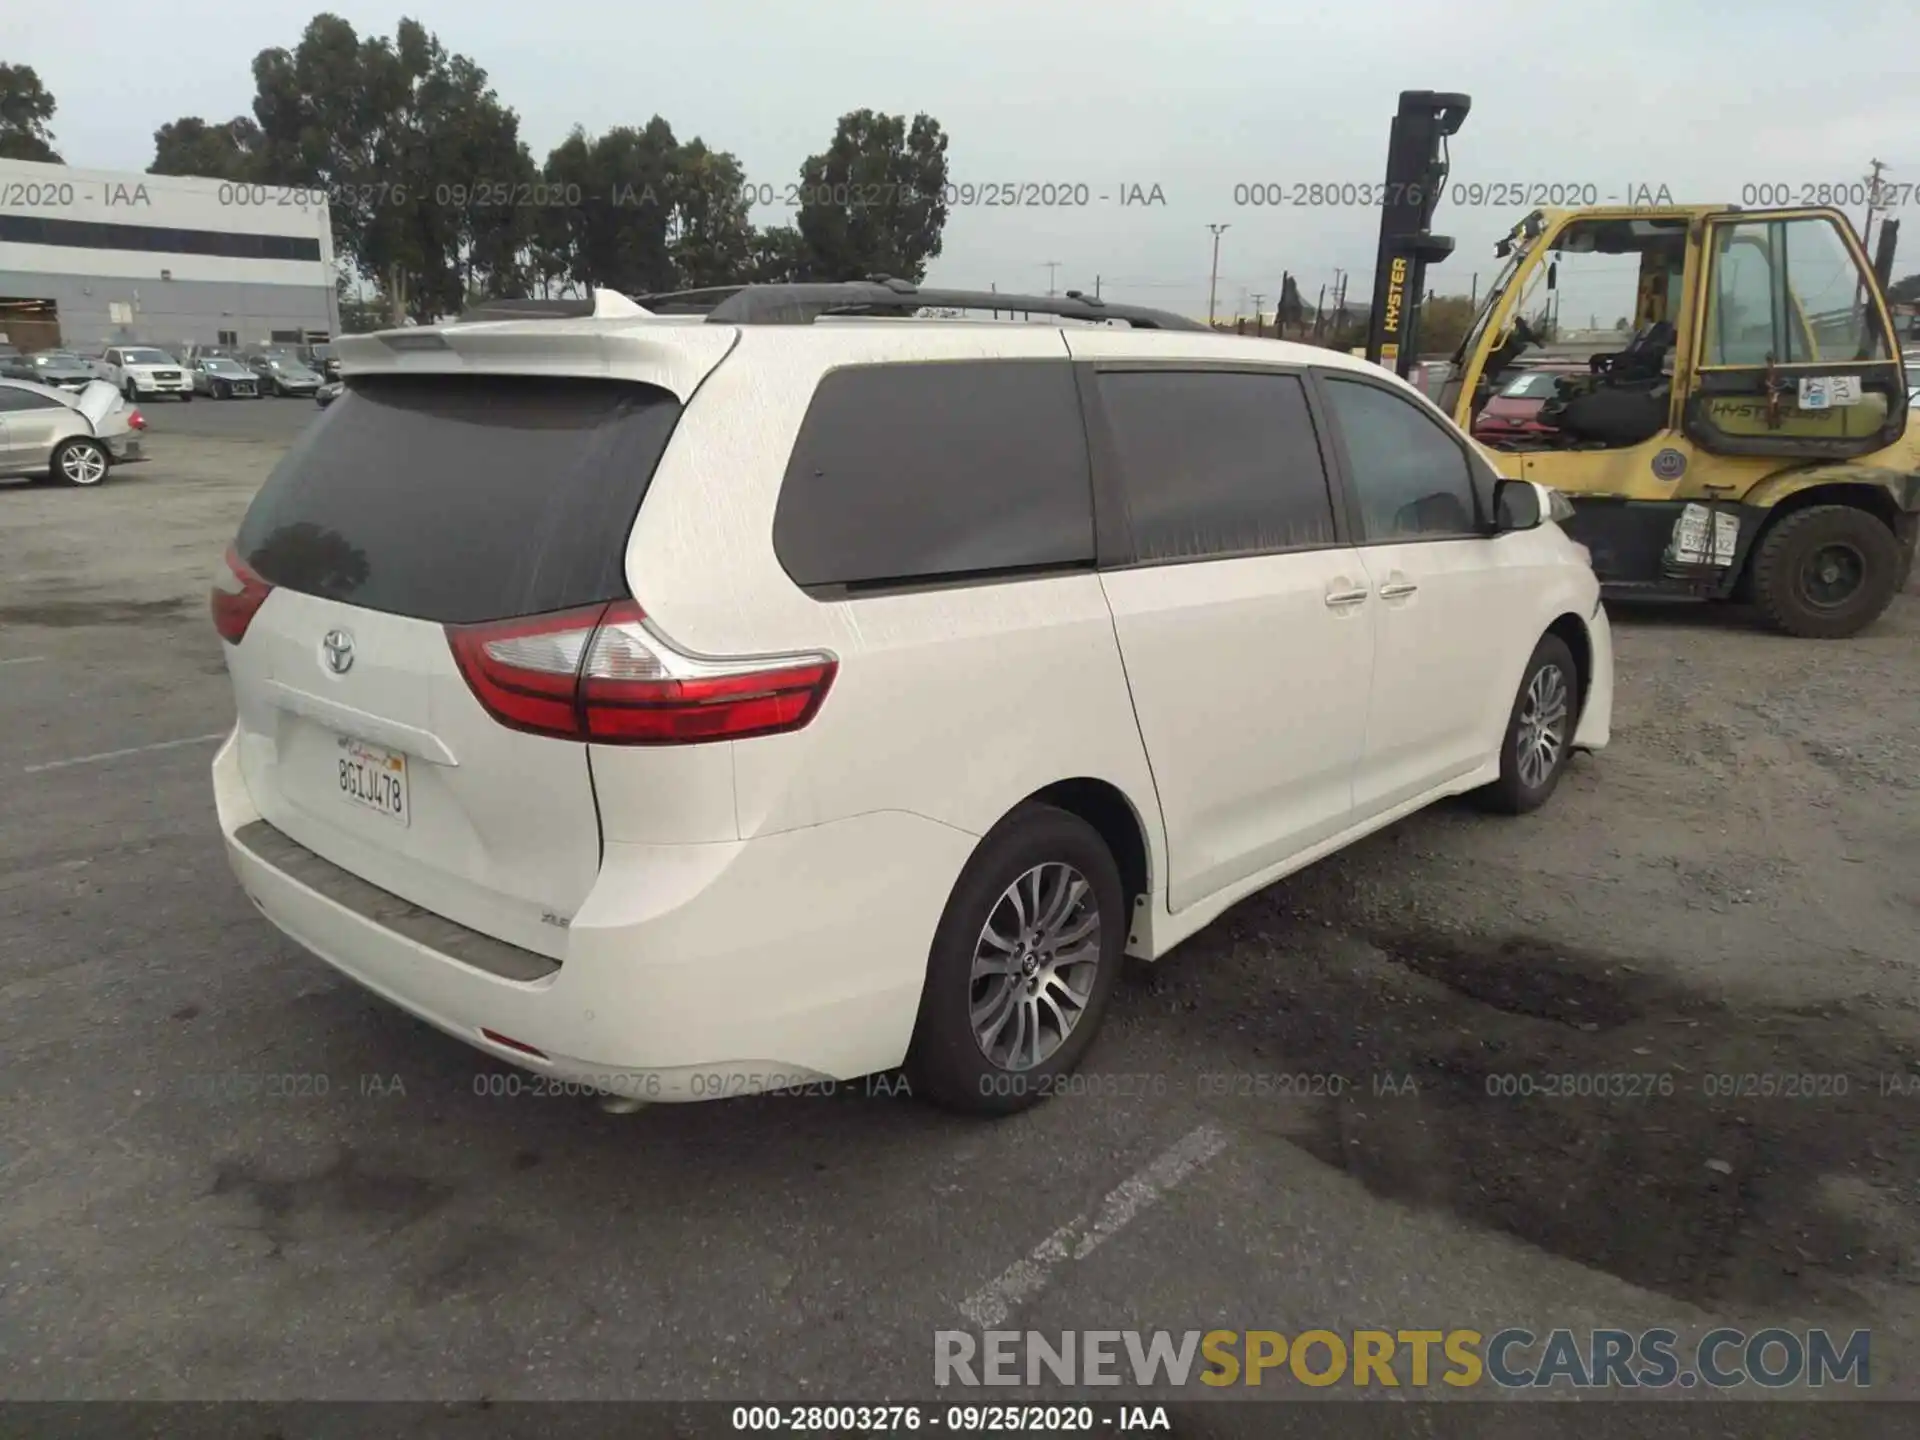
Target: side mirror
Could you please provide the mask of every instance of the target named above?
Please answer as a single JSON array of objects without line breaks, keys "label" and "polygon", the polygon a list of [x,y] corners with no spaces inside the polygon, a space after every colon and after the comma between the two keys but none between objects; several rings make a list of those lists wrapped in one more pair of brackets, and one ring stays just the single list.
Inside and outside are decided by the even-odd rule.
[{"label": "side mirror", "polygon": [[1530,530],[1539,526],[1546,517],[1546,505],[1539,486],[1526,480],[1503,479],[1496,483],[1494,491],[1494,528],[1496,533]]}]

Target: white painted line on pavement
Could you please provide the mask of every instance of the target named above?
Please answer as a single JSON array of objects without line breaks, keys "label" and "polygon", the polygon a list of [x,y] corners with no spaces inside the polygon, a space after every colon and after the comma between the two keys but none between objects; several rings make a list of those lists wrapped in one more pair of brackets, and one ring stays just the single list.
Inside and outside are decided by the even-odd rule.
[{"label": "white painted line on pavement", "polygon": [[223,731],[215,734],[179,739],[48,762],[24,767],[25,773],[37,773],[120,758],[132,755],[224,740],[228,732]]},{"label": "white painted line on pavement", "polygon": [[44,660],[45,656],[30,655],[0,659],[0,666],[38,662]]},{"label": "white painted line on pavement", "polygon": [[1228,1145],[1226,1134],[1211,1125],[1203,1125],[1185,1136],[1139,1172],[1124,1181],[1104,1198],[1092,1221],[1084,1214],[1056,1230],[1029,1253],[960,1305],[961,1314],[984,1331],[1002,1325],[1014,1307],[1040,1293],[1049,1282],[1052,1273],[1062,1262],[1082,1260]]}]

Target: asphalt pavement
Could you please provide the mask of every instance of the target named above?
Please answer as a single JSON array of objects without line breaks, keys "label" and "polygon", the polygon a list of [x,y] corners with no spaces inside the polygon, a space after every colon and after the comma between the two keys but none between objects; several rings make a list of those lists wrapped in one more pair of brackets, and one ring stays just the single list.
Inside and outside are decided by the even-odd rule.
[{"label": "asphalt pavement", "polygon": [[[945,1116],[884,1077],[817,1098],[772,1097],[617,1114],[551,1094],[355,987],[262,921],[226,870],[206,770],[234,712],[204,588],[250,494],[315,406],[309,401],[152,405],[153,458],[94,491],[0,486],[0,1191],[0,1371],[12,1399],[896,1399],[933,1396],[935,1333],[955,1329],[1464,1329],[1802,1324],[1873,1325],[1876,1389],[1913,1386],[1916,1154],[1910,1101],[1870,1097],[1863,1083],[1915,1054],[1913,916],[1916,600],[1850,645],[1812,649],[1721,619],[1658,617],[1622,624],[1618,746],[1578,764],[1546,811],[1514,822],[1442,805],[1244,903],[1168,959],[1130,974],[1077,1091],[998,1124]],[[1686,1097],[1631,1105],[1493,1097],[1493,1071],[1667,1071],[1789,1065],[1858,1071],[1850,1106],[1728,1107]],[[1831,700],[1867,694],[1840,723]]]}]

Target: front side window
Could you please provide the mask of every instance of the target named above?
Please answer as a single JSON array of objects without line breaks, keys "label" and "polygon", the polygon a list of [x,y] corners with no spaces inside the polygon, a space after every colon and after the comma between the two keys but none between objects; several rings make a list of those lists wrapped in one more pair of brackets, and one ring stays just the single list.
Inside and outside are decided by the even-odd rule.
[{"label": "front side window", "polygon": [[1349,469],[1349,482],[1358,500],[1365,543],[1478,534],[1474,488],[1464,448],[1446,428],[1412,400],[1370,383],[1325,376],[1325,389],[1344,443]]}]

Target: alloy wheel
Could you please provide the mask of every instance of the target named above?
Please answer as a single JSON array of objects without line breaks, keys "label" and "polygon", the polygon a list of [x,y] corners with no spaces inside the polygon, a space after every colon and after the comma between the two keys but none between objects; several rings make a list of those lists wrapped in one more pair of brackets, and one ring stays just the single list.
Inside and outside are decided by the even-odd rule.
[{"label": "alloy wheel", "polygon": [[1517,766],[1522,783],[1530,789],[1538,789],[1550,777],[1565,747],[1565,725],[1568,715],[1568,688],[1565,676],[1558,665],[1548,664],[1537,670],[1527,688],[1525,701],[1517,724],[1515,741]]},{"label": "alloy wheel", "polygon": [[1099,969],[1102,937],[1098,899],[1088,879],[1071,864],[1048,861],[1027,869],[1008,886],[991,908],[974,947],[969,1001],[971,1026],[980,1051],[994,1066],[1007,1071],[1029,1071],[1054,1056],[1071,1034],[1090,1003]]}]

